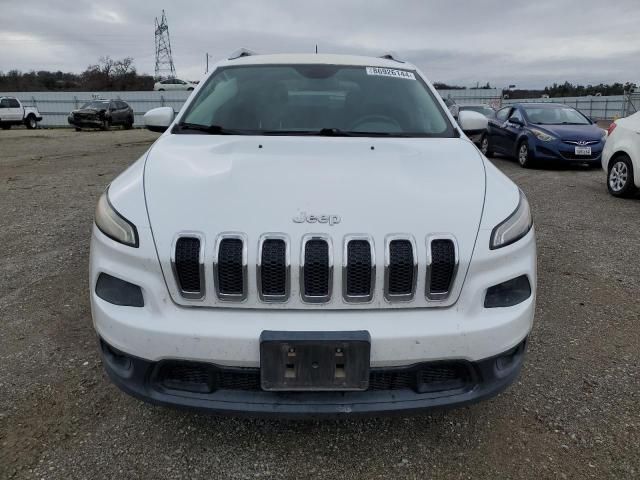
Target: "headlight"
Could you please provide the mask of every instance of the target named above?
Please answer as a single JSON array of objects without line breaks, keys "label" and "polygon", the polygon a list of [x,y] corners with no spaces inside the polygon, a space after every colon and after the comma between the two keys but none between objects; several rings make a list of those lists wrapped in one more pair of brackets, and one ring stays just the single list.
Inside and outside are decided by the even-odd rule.
[{"label": "headlight", "polygon": [[135,226],[130,222],[119,214],[111,205],[108,198],[108,189],[100,196],[95,212],[95,222],[98,228],[107,236],[116,241],[132,247],[137,248],[139,244],[137,231]]},{"label": "headlight", "polygon": [[535,128],[532,128],[531,131],[539,140],[547,142],[552,141],[556,139],[555,137]]},{"label": "headlight", "polygon": [[604,141],[605,141],[608,135],[608,131],[604,129],[602,129],[601,140]]},{"label": "headlight", "polygon": [[512,214],[494,228],[491,235],[490,245],[490,249],[497,249],[511,244],[517,241],[526,235],[532,227],[533,223],[529,205],[524,193],[520,190],[520,196],[518,206]]}]

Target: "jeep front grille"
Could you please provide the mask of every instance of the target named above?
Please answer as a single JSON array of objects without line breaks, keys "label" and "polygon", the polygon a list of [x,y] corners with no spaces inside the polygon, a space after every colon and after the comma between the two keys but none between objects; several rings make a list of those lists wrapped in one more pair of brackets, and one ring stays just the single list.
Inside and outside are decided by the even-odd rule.
[{"label": "jeep front grille", "polygon": [[217,296],[222,300],[231,300],[240,301],[245,299],[247,295],[247,251],[246,240],[243,234],[232,234],[221,234],[217,243],[214,270]]},{"label": "jeep front grille", "polygon": [[426,290],[426,297],[431,300],[443,300],[448,297],[451,287],[458,265],[458,259],[457,246],[453,238],[429,238],[427,241],[427,267]]},{"label": "jeep front grille", "polygon": [[[407,303],[406,307],[433,306],[450,306],[461,286],[456,280],[460,263],[458,245],[454,236],[447,234],[429,235],[419,249],[413,236],[406,234],[392,234],[378,240],[383,253],[376,254],[377,241],[369,234],[348,234],[337,241],[327,234],[321,233],[308,234],[294,241],[285,233],[265,233],[254,241],[242,233],[232,232],[222,233],[210,240],[214,247],[205,249],[205,237],[201,234],[187,231],[177,235],[172,248],[171,259],[174,281],[171,286],[174,295],[183,298],[178,303],[212,306],[219,302],[242,302],[252,295],[265,305],[299,308],[306,304],[325,304],[329,307],[346,308],[346,304],[364,304],[385,299],[387,304]],[[334,264],[336,260],[341,270],[334,278]],[[384,259],[384,270],[381,275],[376,268]],[[339,291],[334,295],[334,281]],[[419,284],[421,295],[415,296]],[[375,303],[380,309],[385,303]],[[334,252],[334,241],[339,249]],[[256,306],[254,301],[247,306]],[[248,265],[249,256],[252,264]]]},{"label": "jeep front grille", "polygon": [[202,245],[200,238],[193,236],[182,236],[176,240],[172,258],[172,264],[182,297],[193,299],[201,299],[204,295],[204,288],[203,261],[201,253]]},{"label": "jeep front grille", "polygon": [[302,245],[302,255],[300,268],[301,288],[303,301],[310,303],[322,303],[327,302],[331,299],[333,267],[332,259],[333,257],[330,239],[326,236],[313,234],[304,237]]}]

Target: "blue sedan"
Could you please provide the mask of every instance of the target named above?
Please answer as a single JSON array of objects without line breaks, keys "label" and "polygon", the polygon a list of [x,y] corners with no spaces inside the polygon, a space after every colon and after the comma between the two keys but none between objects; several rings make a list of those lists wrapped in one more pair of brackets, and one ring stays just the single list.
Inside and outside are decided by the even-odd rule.
[{"label": "blue sedan", "polygon": [[520,103],[505,107],[497,111],[494,118],[489,118],[487,156],[495,152],[510,156],[515,156],[522,167],[527,168],[542,160],[577,163],[587,163],[594,166],[599,166],[606,136],[606,132],[577,110],[566,105],[549,103]]}]

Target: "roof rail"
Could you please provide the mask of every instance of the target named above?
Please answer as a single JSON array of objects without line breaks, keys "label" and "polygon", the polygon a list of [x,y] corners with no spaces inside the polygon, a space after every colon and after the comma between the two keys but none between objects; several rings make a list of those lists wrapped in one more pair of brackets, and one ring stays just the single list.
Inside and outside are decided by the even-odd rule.
[{"label": "roof rail", "polygon": [[228,60],[233,60],[239,58],[248,56],[257,55],[257,52],[244,48],[240,48],[232,53],[228,58]]},{"label": "roof rail", "polygon": [[396,53],[392,52],[387,52],[382,55],[378,58],[381,58],[394,61],[400,63],[405,63],[405,61],[399,59]]}]

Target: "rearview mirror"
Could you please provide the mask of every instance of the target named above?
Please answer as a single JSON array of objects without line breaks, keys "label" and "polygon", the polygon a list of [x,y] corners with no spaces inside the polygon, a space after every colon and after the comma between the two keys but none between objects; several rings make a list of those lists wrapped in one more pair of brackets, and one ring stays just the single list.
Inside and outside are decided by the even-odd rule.
[{"label": "rearview mirror", "polygon": [[175,117],[175,113],[172,107],[159,107],[148,111],[143,115],[145,126],[148,130],[156,132],[164,132],[171,124]]},{"label": "rearview mirror", "polygon": [[458,115],[458,124],[466,135],[479,133],[487,129],[488,123],[487,117],[480,113],[468,110],[461,110]]}]

